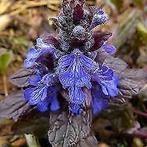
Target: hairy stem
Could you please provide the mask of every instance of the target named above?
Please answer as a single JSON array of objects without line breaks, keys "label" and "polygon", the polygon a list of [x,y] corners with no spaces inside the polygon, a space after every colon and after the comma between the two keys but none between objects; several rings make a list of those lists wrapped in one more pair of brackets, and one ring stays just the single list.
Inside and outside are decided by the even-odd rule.
[{"label": "hairy stem", "polygon": [[3,74],[3,83],[5,96],[8,96],[8,91],[7,82],[7,78],[5,74]]}]

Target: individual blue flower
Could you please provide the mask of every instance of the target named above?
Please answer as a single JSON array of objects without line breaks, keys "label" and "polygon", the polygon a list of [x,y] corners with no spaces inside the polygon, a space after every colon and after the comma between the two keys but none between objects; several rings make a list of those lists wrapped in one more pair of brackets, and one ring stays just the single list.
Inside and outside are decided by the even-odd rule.
[{"label": "individual blue flower", "polygon": [[44,43],[42,43],[42,40],[41,42],[40,37],[37,41],[37,49],[35,48],[30,48],[28,52],[25,60],[24,61],[24,65],[26,68],[30,68],[35,65],[36,62],[40,62],[44,57],[43,56],[47,54],[54,54],[55,50],[55,47],[50,44],[51,45],[48,45]]},{"label": "individual blue flower", "polygon": [[42,101],[44,101],[46,99],[48,91],[48,87],[43,84],[41,84],[39,83],[38,85],[34,87],[30,87],[24,90],[24,96],[28,101],[30,105],[35,105]]},{"label": "individual blue flower", "polygon": [[96,81],[98,85],[99,84],[101,86],[102,90],[105,95],[113,97],[118,95],[118,81],[119,81],[113,70],[107,67],[102,65],[93,75],[92,78],[93,76],[93,81]]},{"label": "individual blue flower", "polygon": [[103,44],[102,48],[106,51],[104,52],[110,53],[108,54],[112,55],[116,53],[116,49],[113,45],[105,43],[106,44]]},{"label": "individual blue flower", "polygon": [[65,89],[67,88],[69,92],[70,102],[73,103],[80,104],[84,103],[85,99],[85,95],[82,89],[83,88],[85,87],[89,89],[91,88],[91,79],[90,72],[96,68],[97,66],[95,62],[91,59],[85,56],[80,50],[76,49],[71,53],[71,54],[63,56],[59,61],[59,79],[62,85]]},{"label": "individual blue flower", "polygon": [[108,16],[102,9],[98,9],[94,15],[92,21],[90,28],[91,29],[92,29],[99,25],[103,24],[108,20]]},{"label": "individual blue flower", "polygon": [[56,86],[53,86],[56,80],[55,81],[56,76],[55,78],[54,74],[47,74],[41,78],[41,75],[34,75],[34,77],[30,80],[29,81],[30,86],[24,90],[24,96],[26,100],[27,100],[30,105],[36,105],[39,111],[47,111],[49,106],[50,106],[51,111],[56,111],[60,108],[59,103],[57,99],[57,90]]},{"label": "individual blue flower", "polygon": [[45,74],[49,72],[48,71],[47,67],[39,64],[38,63],[35,67],[34,72],[34,74],[30,75],[29,79],[28,80],[28,84],[32,86],[36,86],[42,79],[44,75],[47,75]]}]

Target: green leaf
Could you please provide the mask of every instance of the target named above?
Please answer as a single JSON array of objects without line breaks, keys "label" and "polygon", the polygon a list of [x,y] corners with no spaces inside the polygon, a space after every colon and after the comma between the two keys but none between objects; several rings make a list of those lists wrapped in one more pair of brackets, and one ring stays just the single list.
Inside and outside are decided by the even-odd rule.
[{"label": "green leaf", "polygon": [[11,51],[7,52],[5,51],[0,51],[0,72],[2,75],[5,71],[6,72],[7,69],[12,60],[13,56],[12,52]]}]

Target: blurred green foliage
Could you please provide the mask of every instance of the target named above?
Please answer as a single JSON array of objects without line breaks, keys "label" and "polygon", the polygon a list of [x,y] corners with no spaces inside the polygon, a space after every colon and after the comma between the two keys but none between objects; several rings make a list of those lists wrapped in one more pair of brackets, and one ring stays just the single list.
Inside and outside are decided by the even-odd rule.
[{"label": "blurred green foliage", "polygon": [[2,53],[0,53],[0,73],[3,74],[5,73],[9,65],[12,61],[13,57],[12,51],[7,52],[9,51],[2,51]]}]

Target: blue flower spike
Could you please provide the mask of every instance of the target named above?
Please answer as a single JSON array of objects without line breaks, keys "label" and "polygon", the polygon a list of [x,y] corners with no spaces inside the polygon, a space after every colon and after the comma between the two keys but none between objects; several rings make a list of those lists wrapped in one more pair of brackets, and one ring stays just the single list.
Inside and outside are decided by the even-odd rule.
[{"label": "blue flower spike", "polygon": [[[92,98],[90,102],[93,109],[94,114],[98,113],[104,109],[108,107],[109,101],[112,98],[118,96],[118,89],[119,79],[116,73],[111,68],[106,66],[103,62],[98,62],[89,55],[94,54],[95,58],[101,49],[110,56],[116,53],[116,48],[112,45],[107,43],[108,38],[111,36],[109,32],[103,32],[99,31],[93,32],[93,28],[100,25],[104,24],[108,19],[107,14],[101,9],[94,8],[94,13],[84,7],[84,1],[74,0],[71,1],[64,1],[63,6],[59,15],[55,21],[56,24],[59,29],[59,33],[54,33],[53,35],[40,37],[36,40],[36,44],[34,48],[30,48],[24,62],[24,67],[32,70],[35,72],[28,79],[28,86],[24,88],[24,96],[26,100],[32,106],[36,106],[39,111],[43,112],[49,110],[55,112],[59,111],[62,106],[62,99],[68,103],[67,109],[76,116],[82,113],[87,101],[87,94],[84,89],[89,90]],[[60,96],[63,92],[65,90],[68,96],[65,98]],[[50,69],[49,65],[54,65]],[[64,5],[66,3],[65,7]]]}]

